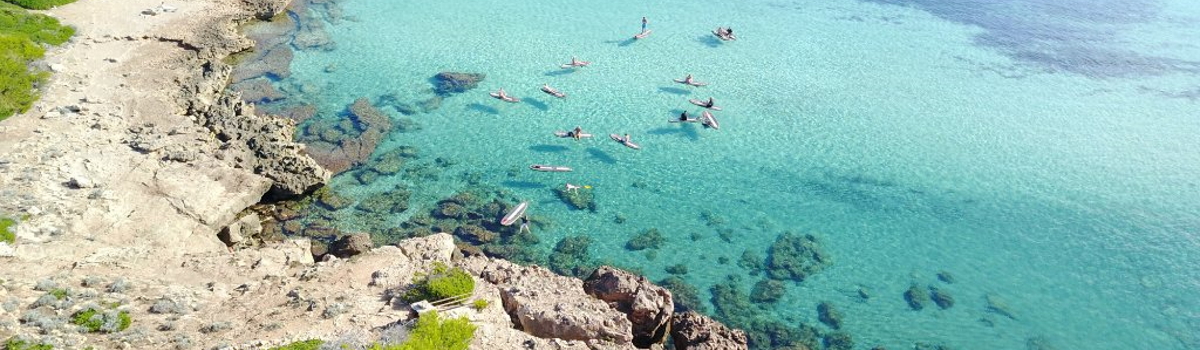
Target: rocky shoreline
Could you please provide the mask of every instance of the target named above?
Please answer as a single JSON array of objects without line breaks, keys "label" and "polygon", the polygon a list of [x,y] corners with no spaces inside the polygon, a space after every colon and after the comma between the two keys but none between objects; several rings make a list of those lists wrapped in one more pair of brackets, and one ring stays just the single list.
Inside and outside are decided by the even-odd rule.
[{"label": "rocky shoreline", "polygon": [[[71,43],[49,53],[46,64],[56,72],[35,109],[0,123],[0,191],[8,200],[0,202],[0,214],[20,218],[15,245],[0,244],[0,340],[16,336],[64,348],[262,348],[312,337],[354,345],[414,316],[393,294],[436,261],[466,268],[480,281],[472,298],[489,301],[496,307],[454,310],[480,327],[471,348],[612,349],[658,347],[670,335],[678,349],[745,349],[746,335],[695,313],[674,314],[670,293],[634,275],[601,266],[586,280],[559,276],[538,266],[526,267],[477,256],[463,257],[449,234],[437,234],[375,249],[357,248],[354,258],[315,261],[307,239],[268,243],[249,249],[230,249],[225,243],[254,234],[262,226],[246,209],[262,201],[299,197],[325,184],[331,174],[305,154],[303,145],[293,142],[294,123],[286,119],[255,114],[254,107],[225,91],[235,71],[224,58],[256,46],[236,30],[239,23],[275,17],[289,4],[286,0],[214,0],[179,2],[166,11],[161,1],[133,0],[115,3],[85,0],[47,12],[80,30]],[[70,317],[90,308],[125,316],[128,328],[112,332],[88,332],[70,322]]]}]

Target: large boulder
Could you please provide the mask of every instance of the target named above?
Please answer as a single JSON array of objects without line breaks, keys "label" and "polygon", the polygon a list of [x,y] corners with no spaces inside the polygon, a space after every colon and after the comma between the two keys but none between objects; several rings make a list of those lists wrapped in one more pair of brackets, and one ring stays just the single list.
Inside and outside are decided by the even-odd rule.
[{"label": "large boulder", "polygon": [[355,234],[346,235],[335,241],[329,247],[329,253],[342,258],[346,258],[368,252],[372,249],[373,243],[368,233],[353,233]]},{"label": "large boulder", "polygon": [[463,267],[498,287],[504,309],[510,316],[519,329],[537,337],[606,342],[618,346],[630,344],[634,337],[630,332],[632,325],[625,314],[613,309],[605,302],[591,297],[586,294],[579,279],[560,276],[547,269],[536,266],[520,266],[504,260],[495,260],[479,257],[471,257],[462,262]]},{"label": "large boulder", "polygon": [[590,295],[608,302],[619,311],[626,313],[629,320],[632,324],[633,344],[640,348],[647,348],[654,344],[659,344],[663,342],[669,329],[674,307],[672,296],[668,290],[653,284],[643,276],[606,266],[602,266],[584,280],[583,289]]},{"label": "large boulder", "polygon": [[725,350],[748,349],[748,340],[744,331],[731,329],[716,321],[695,312],[691,311],[677,314],[672,317],[671,336],[677,350]]}]

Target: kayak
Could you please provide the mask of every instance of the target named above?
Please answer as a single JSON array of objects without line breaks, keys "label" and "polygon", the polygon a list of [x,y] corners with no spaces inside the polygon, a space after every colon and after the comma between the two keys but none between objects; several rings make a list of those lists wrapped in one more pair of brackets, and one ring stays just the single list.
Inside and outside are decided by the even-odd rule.
[{"label": "kayak", "polygon": [[570,172],[574,170],[570,167],[564,166],[557,166],[536,164],[530,166],[530,169],[537,171],[548,172]]},{"label": "kayak", "polygon": [[715,106],[708,106],[706,101],[702,101],[697,99],[690,99],[689,102],[695,105],[707,108],[708,109],[720,111],[723,108],[713,105]]},{"label": "kayak", "polygon": [[620,136],[616,134],[610,134],[610,138],[616,141],[621,143],[626,146],[633,149],[639,149],[640,151],[640,145],[637,144],[626,140]]},{"label": "kayak", "polygon": [[[555,131],[554,133],[557,137],[564,138],[568,138],[573,137],[573,132],[571,131]],[[595,135],[588,133],[585,132],[580,134],[580,138],[591,138]]]},{"label": "kayak", "polygon": [[514,223],[521,217],[525,214],[529,203],[527,202],[522,202],[513,208],[501,219],[500,224],[504,226],[508,226]]}]

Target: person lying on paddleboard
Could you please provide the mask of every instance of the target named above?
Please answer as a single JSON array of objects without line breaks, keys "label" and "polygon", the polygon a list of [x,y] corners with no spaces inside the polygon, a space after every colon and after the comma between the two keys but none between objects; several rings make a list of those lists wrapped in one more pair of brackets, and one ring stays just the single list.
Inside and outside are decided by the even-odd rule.
[{"label": "person lying on paddleboard", "polygon": [[577,126],[573,131],[571,136],[577,141],[581,139],[583,131],[582,130],[580,126]]},{"label": "person lying on paddleboard", "polygon": [[685,111],[680,114],[680,115],[678,120],[682,122],[689,122],[696,121],[696,119],[690,118],[687,112]]},{"label": "person lying on paddleboard", "polygon": [[704,104],[704,107],[709,108],[711,108],[715,105],[714,100],[711,96]]},{"label": "person lying on paddleboard", "polygon": [[581,67],[585,66],[590,65],[590,61],[581,61],[577,59],[577,58],[573,56],[571,60],[571,62],[564,66],[575,67]]}]

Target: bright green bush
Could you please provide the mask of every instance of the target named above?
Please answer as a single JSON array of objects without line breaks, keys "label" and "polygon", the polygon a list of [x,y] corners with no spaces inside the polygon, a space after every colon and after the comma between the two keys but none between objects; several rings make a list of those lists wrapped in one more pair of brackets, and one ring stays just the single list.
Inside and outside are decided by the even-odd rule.
[{"label": "bright green bush", "polygon": [[316,350],[320,348],[324,343],[324,341],[317,339],[309,339],[311,340],[300,341],[277,347],[268,350]]},{"label": "bright green bush", "polygon": [[16,337],[11,337],[3,343],[3,349],[12,350],[53,350],[53,346],[48,344],[32,343],[19,339]]},{"label": "bright green bush", "polygon": [[75,2],[77,0],[3,0],[3,1],[17,5],[21,7],[29,9],[44,10],[63,5]]},{"label": "bright green bush", "polygon": [[415,327],[410,334],[409,338],[397,349],[404,350],[463,350],[467,349],[474,335],[476,327],[465,318],[447,319],[443,321],[435,311],[424,314],[420,317]]},{"label": "bright green bush", "polygon": [[426,275],[419,275],[414,278],[414,286],[406,292],[403,298],[409,303],[423,300],[437,300],[460,295],[473,293],[475,281],[467,272],[460,268],[451,268],[443,263],[437,261],[434,265],[433,271]]},{"label": "bright green bush", "polygon": [[59,45],[66,42],[75,32],[74,27],[64,26],[55,18],[40,14],[31,13],[22,9],[10,7],[0,7],[0,34],[8,34],[22,36],[34,42],[52,45]]},{"label": "bright green bush", "polygon": [[485,309],[491,304],[487,301],[489,300],[481,299],[477,299],[473,302],[472,307],[478,311],[481,311]]},{"label": "bright green bush", "polygon": [[131,325],[132,319],[127,311],[120,311],[112,310],[104,311],[93,308],[89,308],[75,313],[72,317],[72,323],[83,327],[86,331],[91,333],[98,332],[113,333],[125,330]]},{"label": "bright green bush", "polygon": [[[16,224],[16,221],[8,218],[0,218],[0,242],[3,242],[11,244],[15,242],[15,233],[10,231],[10,227]],[[0,119],[3,119],[3,106],[0,106]],[[0,89],[2,89],[4,85],[0,85]]]}]

